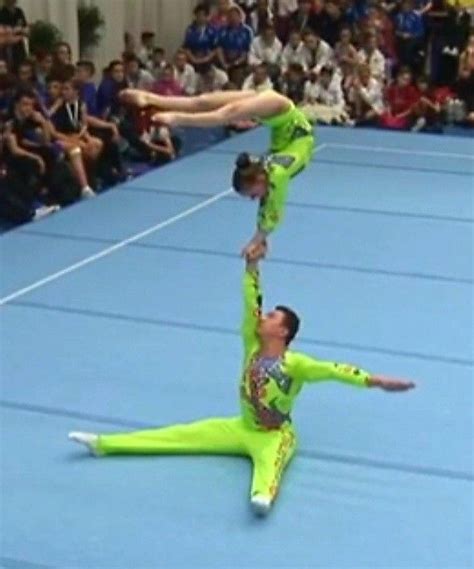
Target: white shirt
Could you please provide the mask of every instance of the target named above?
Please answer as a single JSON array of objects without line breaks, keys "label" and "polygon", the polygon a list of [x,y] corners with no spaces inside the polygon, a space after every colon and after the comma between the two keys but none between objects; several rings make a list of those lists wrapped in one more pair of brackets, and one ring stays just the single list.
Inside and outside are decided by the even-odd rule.
[{"label": "white shirt", "polygon": [[278,13],[279,16],[284,18],[289,16],[293,13],[298,9],[298,0],[279,0]]},{"label": "white shirt", "polygon": [[287,72],[288,68],[291,64],[300,64],[306,72],[307,68],[305,47],[302,41],[297,48],[294,48],[289,44],[283,49],[281,58],[281,62],[282,72],[285,73]]},{"label": "white shirt", "polygon": [[253,73],[251,75],[246,78],[243,84],[242,90],[252,90],[258,92],[260,92],[273,89],[273,84],[269,77],[265,82],[259,85],[255,85]]},{"label": "white shirt", "polygon": [[[369,82],[368,86],[362,86],[359,91],[361,96],[364,101],[378,112],[382,112],[384,108],[382,86],[379,81],[372,77]],[[350,97],[353,98],[353,93]]]},{"label": "white shirt", "polygon": [[196,73],[192,65],[186,64],[183,71],[179,71],[177,67],[174,68],[174,72],[175,78],[181,86],[186,95],[194,95],[196,91],[196,87],[197,77]]},{"label": "white shirt", "polygon": [[196,86],[196,93],[204,93],[208,92],[219,91],[223,89],[229,82],[229,78],[226,72],[214,66],[214,76],[211,82],[204,80],[203,75],[198,75]]},{"label": "white shirt", "polygon": [[249,65],[258,65],[262,63],[279,64],[283,48],[279,39],[275,38],[273,44],[269,45],[264,42],[261,36],[257,36],[252,42],[249,55]]},{"label": "white shirt", "polygon": [[319,81],[314,82],[306,81],[304,94],[305,102],[310,103],[318,103],[333,107],[344,107],[345,102],[340,79],[338,76],[334,76],[327,88]]},{"label": "white shirt", "polygon": [[369,57],[368,53],[364,49],[360,49],[358,53],[358,57],[359,63],[368,64],[370,68],[373,77],[379,80],[383,80],[385,77],[385,73],[386,67],[385,58],[379,49],[375,49]]},{"label": "white shirt", "polygon": [[317,73],[332,60],[333,51],[329,44],[324,41],[325,40],[320,40],[316,49],[314,52],[309,50],[305,45],[304,48],[304,55],[307,68]]}]

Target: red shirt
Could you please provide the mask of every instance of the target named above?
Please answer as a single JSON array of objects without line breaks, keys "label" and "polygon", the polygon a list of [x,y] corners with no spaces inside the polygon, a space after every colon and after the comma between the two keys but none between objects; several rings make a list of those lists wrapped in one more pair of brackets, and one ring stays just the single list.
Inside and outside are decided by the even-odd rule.
[{"label": "red shirt", "polygon": [[386,93],[386,100],[389,106],[392,115],[397,115],[408,111],[419,99],[418,91],[412,84],[405,87],[401,87],[394,83],[387,88]]}]

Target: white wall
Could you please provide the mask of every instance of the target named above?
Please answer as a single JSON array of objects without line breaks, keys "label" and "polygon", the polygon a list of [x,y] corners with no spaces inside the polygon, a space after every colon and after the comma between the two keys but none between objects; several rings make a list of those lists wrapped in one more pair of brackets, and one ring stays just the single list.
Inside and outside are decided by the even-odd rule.
[{"label": "white wall", "polygon": [[[123,50],[123,35],[127,30],[138,38],[143,30],[155,31],[157,44],[165,48],[170,55],[181,43],[186,26],[191,22],[193,8],[196,4],[196,0],[87,0],[99,6],[105,17],[106,25],[103,39],[95,54],[96,63],[101,66],[120,55]],[[78,0],[20,0],[19,4],[24,10],[28,20],[32,22],[38,19],[50,21],[59,27],[63,33],[66,41],[72,44],[75,59],[78,55],[78,42],[76,9]]]}]

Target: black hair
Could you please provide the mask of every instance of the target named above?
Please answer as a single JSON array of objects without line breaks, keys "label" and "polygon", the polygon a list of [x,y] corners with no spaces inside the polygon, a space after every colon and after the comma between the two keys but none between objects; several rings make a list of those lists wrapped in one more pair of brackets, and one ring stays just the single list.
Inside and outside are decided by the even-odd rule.
[{"label": "black hair", "polygon": [[193,13],[196,15],[201,12],[203,12],[207,15],[205,16],[209,16],[210,12],[210,11],[207,5],[202,3],[199,3],[195,8]]},{"label": "black hair", "polygon": [[284,314],[284,325],[287,330],[286,345],[290,344],[298,333],[300,325],[300,319],[294,311],[288,307],[281,305],[279,305],[274,308]]},{"label": "black hair", "polygon": [[13,103],[16,104],[20,102],[23,98],[27,98],[36,101],[37,99],[36,95],[34,91],[29,89],[25,89],[21,88],[23,89],[18,90],[13,99]]},{"label": "black hair", "polygon": [[81,60],[77,62],[77,67],[81,67],[87,69],[89,73],[91,76],[95,75],[96,70],[95,66],[93,62],[89,60]]},{"label": "black hair", "polygon": [[251,155],[248,153],[240,153],[235,162],[235,167],[232,179],[232,183],[234,190],[240,193],[244,190],[245,183],[260,173],[265,170],[264,161],[261,157]]}]

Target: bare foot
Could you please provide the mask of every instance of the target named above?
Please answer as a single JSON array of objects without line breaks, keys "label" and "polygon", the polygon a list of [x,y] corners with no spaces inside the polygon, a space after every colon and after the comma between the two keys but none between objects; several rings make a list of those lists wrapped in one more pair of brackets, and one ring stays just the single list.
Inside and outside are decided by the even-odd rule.
[{"label": "bare foot", "polygon": [[171,128],[176,126],[176,120],[175,113],[171,112],[161,112],[155,113],[152,117],[152,122],[156,124],[161,125],[167,126]]}]

